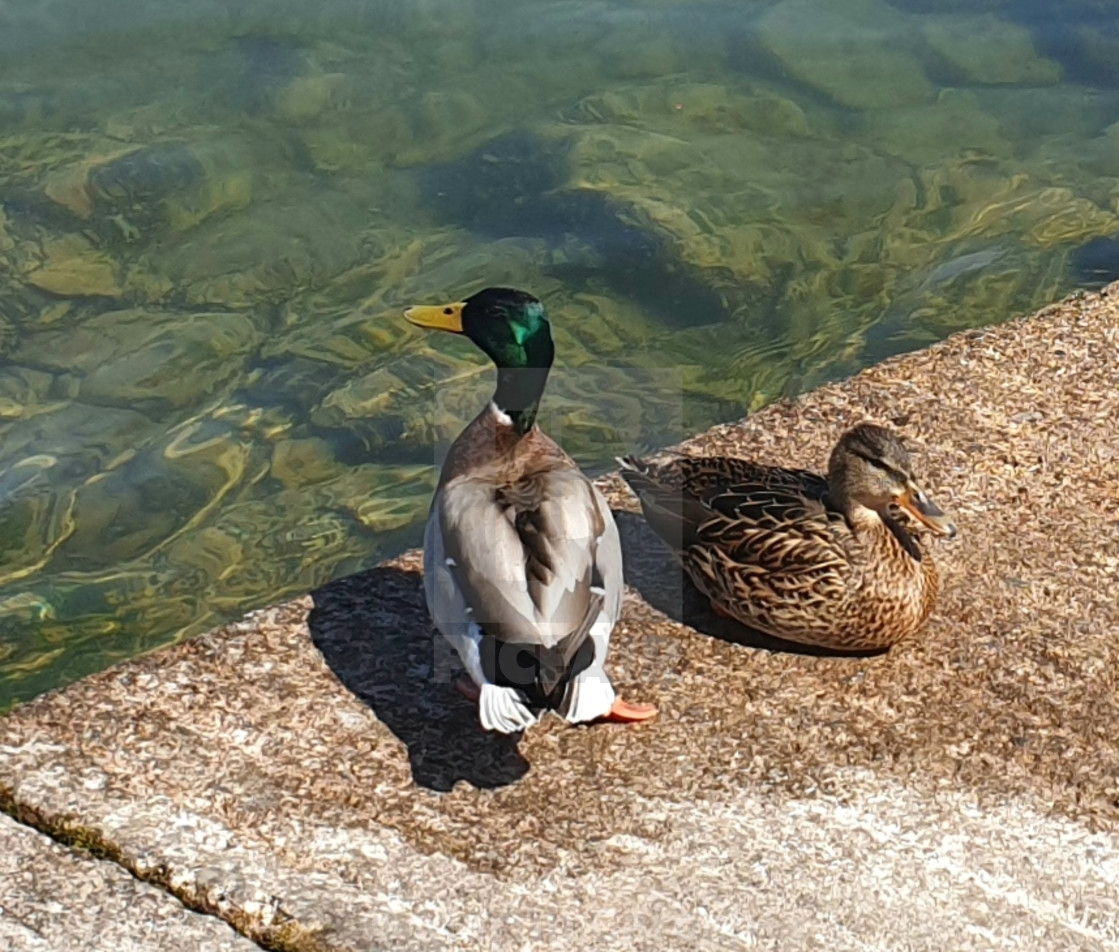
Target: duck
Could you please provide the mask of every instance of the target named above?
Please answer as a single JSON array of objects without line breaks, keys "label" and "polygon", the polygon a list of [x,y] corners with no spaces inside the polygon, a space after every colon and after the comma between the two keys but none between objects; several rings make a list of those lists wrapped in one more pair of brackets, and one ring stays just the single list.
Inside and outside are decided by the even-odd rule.
[{"label": "duck", "polygon": [[956,537],[956,527],[918,483],[909,452],[898,435],[886,427],[865,421],[842,433],[830,454],[826,475],[726,456],[678,456],[657,462],[632,456],[620,459],[622,476],[638,499],[646,522],[668,546],[715,613],[781,640],[842,652],[882,651],[920,630],[933,609],[941,582],[931,553],[914,530],[925,528],[940,537]]},{"label": "duck", "polygon": [[492,398],[451,444],[439,475],[423,537],[424,598],[435,627],[457,652],[468,677],[458,681],[459,691],[476,703],[482,728],[509,735],[529,728],[550,711],[573,725],[601,720],[634,723],[654,717],[654,705],[630,703],[619,697],[605,669],[611,634],[621,614],[624,591],[622,553],[617,526],[605,498],[574,461],[537,423],[538,409],[554,359],[554,343],[543,303],[530,293],[513,288],[489,287],[452,304],[410,306],[403,313],[407,321],[419,327],[465,336],[495,364],[498,378]]}]

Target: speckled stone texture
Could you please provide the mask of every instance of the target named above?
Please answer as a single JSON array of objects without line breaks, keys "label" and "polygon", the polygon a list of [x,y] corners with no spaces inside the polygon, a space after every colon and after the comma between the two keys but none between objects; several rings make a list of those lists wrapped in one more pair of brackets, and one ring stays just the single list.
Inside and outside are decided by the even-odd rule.
[{"label": "speckled stone texture", "polygon": [[259,947],[234,931],[222,920],[187,910],[178,900],[156,887],[138,881],[117,864],[84,856],[62,847],[49,838],[0,813],[0,948],[8,952],[166,952],[173,949],[194,952],[255,952]]},{"label": "speckled stone texture", "polygon": [[571,729],[552,718],[518,740],[483,735],[471,707],[451,689],[449,659],[431,640],[415,552],[200,638],[126,664],[18,708],[0,721],[0,804],[58,838],[91,843],[132,871],[271,947],[290,949],[727,949],[1119,949],[1119,599],[1119,285],[994,328],[966,333],[701,436],[685,447],[820,468],[840,430],[868,417],[898,428],[914,450],[924,483],[960,526],[957,540],[932,543],[946,587],[926,632],[878,657],[829,657],[790,649],[712,617],[689,590],[616,476],[603,481],[620,515],[630,589],[611,664],[626,697],[657,702],[662,714],[650,724]]}]

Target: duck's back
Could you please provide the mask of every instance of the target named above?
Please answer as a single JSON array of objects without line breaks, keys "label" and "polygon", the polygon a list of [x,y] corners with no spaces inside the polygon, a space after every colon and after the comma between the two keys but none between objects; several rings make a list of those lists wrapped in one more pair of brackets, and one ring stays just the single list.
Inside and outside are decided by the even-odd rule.
[{"label": "duck's back", "polygon": [[616,527],[603,497],[566,453],[537,427],[511,443],[489,423],[475,421],[451,450],[433,505],[433,517],[439,519],[443,553],[475,621],[491,636],[503,641],[553,645],[576,634],[594,620],[596,598],[615,621],[621,603],[621,556]]}]

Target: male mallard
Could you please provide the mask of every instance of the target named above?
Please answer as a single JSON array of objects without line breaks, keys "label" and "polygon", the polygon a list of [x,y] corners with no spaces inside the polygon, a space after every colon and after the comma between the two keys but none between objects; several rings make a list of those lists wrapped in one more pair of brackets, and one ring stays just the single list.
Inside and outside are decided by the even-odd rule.
[{"label": "male mallard", "polygon": [[621,611],[623,588],[622,557],[617,527],[605,499],[567,454],[534,423],[554,353],[550,327],[540,300],[522,291],[490,287],[456,304],[407,308],[405,318],[418,326],[466,335],[497,365],[497,386],[492,400],[452,443],[434,495],[424,538],[425,595],[433,622],[460,655],[474,685],[460,685],[465,693],[478,699],[481,726],[507,734],[531,726],[545,710],[554,710],[572,724],[609,716],[616,720],[643,720],[656,714],[651,705],[630,705],[618,698],[604,668],[610,635]]},{"label": "male mallard", "polygon": [[713,610],[760,631],[786,640],[847,651],[885,648],[918,630],[932,610],[940,582],[931,556],[902,524],[899,509],[939,535],[953,537],[957,529],[914,480],[910,456],[896,435],[882,427],[864,422],[843,434],[831,453],[826,479],[810,471],[766,466],[734,457],[680,458],[659,464],[631,458],[622,461],[622,475],[639,498],[647,522],[671,546],[695,585],[710,601]]}]

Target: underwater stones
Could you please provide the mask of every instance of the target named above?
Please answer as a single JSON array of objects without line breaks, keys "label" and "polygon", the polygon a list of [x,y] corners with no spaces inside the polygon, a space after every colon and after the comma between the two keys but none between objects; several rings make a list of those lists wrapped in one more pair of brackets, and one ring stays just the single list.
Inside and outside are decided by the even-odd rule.
[{"label": "underwater stones", "polygon": [[1070,260],[1070,268],[1078,285],[1082,287],[1099,288],[1119,279],[1119,232],[1112,236],[1093,239],[1075,250]]},{"label": "underwater stones", "polygon": [[552,372],[557,379],[569,369],[579,374],[585,366],[599,366],[604,358],[641,364],[640,349],[664,331],[663,325],[653,319],[634,301],[590,290],[575,292],[558,288],[549,299],[549,307],[563,317],[552,326],[558,352],[565,355],[563,369]]},{"label": "underwater stones", "polygon": [[435,211],[447,220],[485,235],[500,236],[523,233],[524,205],[567,181],[567,150],[562,145],[556,146],[528,133],[519,131],[494,138],[460,159],[419,169],[415,173],[423,198]]},{"label": "underwater stones", "polygon": [[[224,611],[239,610],[247,602],[257,606],[278,596],[302,595],[339,574],[355,571],[382,548],[363,533],[355,532],[350,514],[326,503],[314,494],[318,487],[295,490],[282,489],[265,497],[247,498],[231,503],[213,516],[212,523],[224,536],[236,541],[241,558],[228,564],[200,588],[207,602]],[[189,546],[195,533],[183,534],[182,545]],[[403,540],[386,540],[386,544],[399,543]]]},{"label": "underwater stones", "polygon": [[863,129],[877,148],[919,166],[939,164],[951,153],[979,152],[1008,159],[1014,155],[1014,145],[1001,122],[983,108],[979,98],[971,90],[943,89],[932,103],[867,113],[862,120]]},{"label": "underwater stones", "polygon": [[71,399],[64,402],[49,402],[14,425],[12,420],[3,422],[3,438],[0,442],[0,466],[9,467],[23,459],[42,457],[56,460],[51,472],[61,486],[69,478],[84,479],[111,465],[113,461],[129,454],[131,449],[161,431],[162,427],[144,414],[135,411],[108,407],[94,407]]},{"label": "underwater stones", "polygon": [[[429,499],[419,494],[409,498],[384,498],[378,489],[378,494],[365,499],[348,501],[347,508],[355,519],[365,529],[376,534],[402,530],[410,526],[421,526],[427,511]],[[432,487],[424,483],[424,489],[429,497]]]},{"label": "underwater stones", "polygon": [[47,174],[43,183],[43,193],[53,202],[82,219],[89,219],[93,212],[94,200],[89,181],[92,170],[102,165],[108,164],[135,150],[131,147],[113,149],[105,154],[87,155],[78,162],[55,170]]},{"label": "underwater stones", "polygon": [[324,425],[335,424],[346,418],[374,417],[388,409],[396,403],[405,385],[401,377],[386,367],[382,367],[347,380],[339,387],[327,394],[320,403],[318,410],[312,417],[315,422]]},{"label": "underwater stones", "polygon": [[229,138],[221,140],[193,142],[166,142],[89,157],[46,176],[43,187],[44,195],[84,220],[95,220],[104,236],[127,244],[145,238],[150,232],[164,228],[182,232],[218,212],[246,206],[252,198],[252,170],[257,162],[246,139]]},{"label": "underwater stones", "polygon": [[[217,214],[244,208],[252,201],[254,188],[253,171],[260,159],[246,143],[234,139],[200,143],[192,147],[192,156],[197,161],[200,174],[195,186],[173,190],[161,203],[169,227],[173,232],[184,231]],[[124,233],[127,241],[129,233],[126,227]]]},{"label": "underwater stones", "polygon": [[1050,247],[1110,235],[1119,231],[1119,217],[1088,199],[1077,195],[1069,188],[1052,186],[1038,190],[1031,203],[1031,220],[1022,222],[1024,230],[1024,242],[1028,245]]},{"label": "underwater stones", "polygon": [[788,73],[844,106],[863,109],[889,108],[931,100],[933,89],[911,47],[911,25],[905,17],[882,0],[845,0],[823,4],[810,0],[782,0],[759,18],[755,27],[758,40]]},{"label": "underwater stones", "polygon": [[273,96],[273,113],[279,118],[287,122],[300,123],[319,117],[323,112],[341,108],[348,104],[353,93],[350,77],[344,73],[316,74],[296,77]]},{"label": "underwater stones", "polygon": [[1103,134],[1090,141],[1084,148],[1082,155],[1082,160],[1086,167],[1098,175],[1119,178],[1119,123],[1114,123],[1103,131]]},{"label": "underwater stones", "polygon": [[569,4],[511,5],[479,38],[484,60],[502,64],[504,71],[518,74],[544,98],[569,98],[579,95],[600,84],[604,65],[594,48],[611,28],[608,4],[592,1],[574,6]]},{"label": "underwater stones", "polygon": [[219,580],[231,567],[239,565],[247,558],[244,545],[237,536],[216,526],[203,526],[194,531],[182,534],[172,541],[168,549],[168,557],[179,569],[198,573],[206,581]]},{"label": "underwater stones", "polygon": [[389,365],[352,377],[325,396],[311,412],[310,419],[317,426],[340,435],[355,445],[355,455],[362,456],[374,451],[391,451],[396,459],[432,460],[431,443],[457,435],[452,430],[455,424],[471,417],[493,387],[487,366],[462,358],[453,358],[426,348],[421,353],[400,356]]},{"label": "underwater stones", "polygon": [[0,313],[0,358],[4,357],[13,349],[16,344],[17,338],[17,332],[15,327],[9,319]]},{"label": "underwater stones", "polygon": [[328,442],[320,438],[293,439],[279,440],[273,448],[269,476],[279,481],[287,488],[295,488],[324,481],[338,472],[339,465],[334,458],[331,446]]},{"label": "underwater stones", "polygon": [[[481,130],[491,118],[489,112],[476,95],[464,89],[438,89],[427,91],[420,100],[418,112],[421,122],[420,132],[428,143],[437,143],[442,140],[448,144],[459,143],[468,136]],[[435,144],[433,158],[442,150]]]},{"label": "underwater stones", "polygon": [[206,514],[245,480],[251,460],[252,446],[228,426],[209,416],[181,425],[78,486],[74,492],[73,530],[55,557],[70,569],[96,568],[106,560],[118,564],[154,552]]},{"label": "underwater stones", "polygon": [[100,297],[119,298],[122,293],[117,264],[108,254],[95,248],[87,239],[77,235],[65,235],[44,242],[42,262],[25,273],[24,278],[31,285],[53,294],[69,297]]},{"label": "underwater stones", "polygon": [[1119,91],[1090,91],[1067,82],[1054,85],[1034,87],[1014,86],[978,86],[973,89],[984,108],[1002,122],[1008,136],[1015,141],[1019,154],[1030,158],[1040,148],[1066,141],[1075,149],[1077,140],[1087,140],[1099,134],[1100,130],[1114,122],[1119,112]]},{"label": "underwater stones", "polygon": [[0,585],[22,578],[41,568],[75,530],[74,495],[78,487],[124,458],[157,428],[149,419],[133,411],[94,407],[72,402],[43,406],[19,423],[0,422],[4,439],[0,440]]},{"label": "underwater stones", "polygon": [[[227,313],[216,314],[195,313],[187,315],[160,316],[150,329],[139,330],[130,315],[116,315],[117,320],[134,325],[122,342],[126,348],[85,375],[79,391],[82,398],[91,402],[127,406],[157,403],[173,407],[189,406],[216,393],[240,373],[258,336],[252,322],[244,315]],[[136,322],[147,323],[152,315],[136,311]]]},{"label": "underwater stones", "polygon": [[1051,55],[1061,60],[1069,77],[1078,82],[1088,85],[1110,88],[1119,87],[1119,31],[1113,5],[1105,0],[1034,0],[1029,4],[1023,4],[1027,20],[1034,26],[1038,44]]},{"label": "underwater stones", "polygon": [[322,121],[308,124],[299,129],[300,139],[316,169],[329,172],[346,172],[368,174],[371,167],[379,163],[392,163],[409,164],[399,158],[408,154],[414,140],[413,125],[403,110],[390,106],[375,108],[352,108],[342,113],[331,114],[331,122]]},{"label": "underwater stones", "polygon": [[672,36],[653,34],[647,34],[636,40],[630,32],[614,30],[596,45],[596,50],[601,56],[608,74],[622,79],[665,76],[678,72],[686,66],[686,61],[675,47]]},{"label": "underwater stones", "polygon": [[393,35],[421,50],[437,46],[441,51],[445,42],[453,43],[457,40],[467,42],[473,41],[484,28],[486,20],[477,0],[411,0],[406,4],[389,3],[377,5],[377,23],[389,26]]},{"label": "underwater stones", "polygon": [[240,372],[259,335],[247,316],[233,313],[192,313],[129,309],[105,312],[65,328],[52,327],[26,336],[18,348],[20,362],[80,376],[78,392],[82,399],[98,404],[131,407],[184,407],[215,393]]},{"label": "underwater stones", "polygon": [[362,464],[344,468],[338,477],[315,488],[316,506],[340,509],[347,512],[366,530],[375,534],[396,533],[410,528],[418,530],[427,511],[435,484],[437,470],[432,464],[395,466],[379,464]]},{"label": "underwater stones", "polygon": [[700,157],[695,146],[677,137],[646,129],[619,124],[615,125],[588,125],[571,139],[571,161],[576,182],[594,187],[622,184],[637,185],[659,176],[685,175],[696,166]]},{"label": "underwater stones", "polygon": [[991,13],[979,15],[935,15],[922,18],[920,30],[929,46],[958,72],[966,82],[985,84],[1047,85],[1058,82],[1062,74],[1060,63],[1038,54],[1028,29]]},{"label": "underwater stones", "polygon": [[1055,299],[1067,281],[1064,261],[1050,254],[1041,254],[1035,247],[1022,250],[1015,249],[984,267],[973,271],[955,281],[949,301],[947,286],[930,287],[931,282],[926,282],[916,300],[909,302],[915,306],[908,322],[914,331],[922,328],[931,338],[939,339],[971,325],[964,315],[971,313],[993,313],[1018,308],[1022,302]]},{"label": "underwater stones", "polygon": [[203,176],[202,167],[190,148],[183,142],[170,142],[133,150],[102,164],[95,165],[89,169],[87,187],[94,204],[103,204],[110,208],[156,210],[159,202],[175,192],[196,188]]},{"label": "underwater stones", "polygon": [[665,113],[674,126],[689,126],[703,134],[717,134],[749,131],[768,137],[800,137],[812,134],[808,118],[802,106],[780,92],[763,86],[754,86],[745,90],[735,90],[720,84],[703,83],[685,84],[671,83],[663,89]]},{"label": "underwater stones", "polygon": [[151,254],[150,268],[172,279],[177,290],[189,304],[242,308],[284,300],[296,292],[317,286],[358,263],[364,255],[362,232],[368,224],[368,211],[349,195],[322,186],[288,190],[282,201],[258,202],[236,214],[202,224],[177,241],[161,245]]},{"label": "underwater stones", "polygon": [[[595,272],[618,293],[634,296],[668,324],[711,322],[724,316],[717,295],[680,265],[666,233],[651,225],[631,196],[597,178],[605,164],[603,152],[611,156],[609,168],[636,189],[646,178],[684,172],[695,156],[678,139],[638,130],[590,125],[580,128],[548,125],[536,134],[510,134],[488,142],[463,159],[423,171],[417,176],[425,199],[438,213],[482,236],[538,241],[554,260],[552,267],[543,269],[556,275]],[[642,161],[614,155],[626,138],[634,142],[633,151],[652,141],[654,171],[643,170]]]},{"label": "underwater stones", "polygon": [[[354,368],[369,360],[373,348],[363,332],[368,320],[364,315],[340,318],[333,314],[323,314],[312,326],[299,333],[281,334],[263,343],[260,353],[264,360],[280,359],[287,363],[307,360],[337,368]],[[298,300],[287,306],[288,313],[295,310],[305,315],[312,310],[299,308],[305,302]]]},{"label": "underwater stones", "polygon": [[[1053,247],[1111,233],[1119,227],[1116,214],[1065,187],[1050,185],[1046,179],[1032,177],[1016,164],[992,159],[985,156],[965,156],[953,161],[922,169],[918,174],[926,201],[902,222],[910,228],[919,229],[943,242],[981,239],[990,241],[1004,235],[1013,235],[1028,247]],[[918,248],[912,234],[902,229],[890,244],[900,250]]]},{"label": "underwater stones", "polygon": [[53,551],[72,530],[72,513],[67,499],[57,492],[53,484],[56,477],[52,471],[60,463],[56,457],[41,453],[19,459],[6,465],[0,475],[0,585],[24,577],[43,565]]},{"label": "underwater stones", "polygon": [[11,251],[15,246],[15,241],[8,232],[7,227],[7,219],[4,207],[0,204],[0,253],[6,253]]},{"label": "underwater stones", "polygon": [[[9,365],[0,369],[0,419],[17,419],[41,410],[51,400],[51,391],[55,378],[52,374],[30,368],[13,365]],[[5,352],[0,345],[0,356]]]},{"label": "underwater stones", "polygon": [[300,416],[304,414],[307,406],[315,404],[335,387],[342,371],[333,365],[291,356],[280,359],[265,360],[262,366],[255,367],[242,382],[239,393],[245,399],[258,406],[271,407],[276,414]]}]

